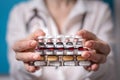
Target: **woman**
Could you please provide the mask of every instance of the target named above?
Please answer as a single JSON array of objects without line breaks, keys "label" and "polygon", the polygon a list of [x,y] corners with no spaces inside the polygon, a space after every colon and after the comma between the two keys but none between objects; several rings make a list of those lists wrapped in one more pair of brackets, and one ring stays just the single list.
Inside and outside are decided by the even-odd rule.
[{"label": "woman", "polygon": [[[104,3],[100,1],[90,0],[32,0],[27,2],[19,4],[12,10],[8,26],[8,36],[9,52],[10,70],[11,74],[11,78],[14,80],[67,80],[115,80],[114,78],[113,71],[114,67],[113,63],[112,54],[109,54],[110,50],[110,48],[107,42],[110,40],[110,30],[111,32],[113,26],[112,23],[110,13],[108,6]],[[86,41],[84,46],[92,49],[92,51],[87,51],[82,54],[82,58],[83,57],[90,60],[94,62],[91,66],[83,68],[84,67],[61,67],[57,69],[53,67],[36,68],[36,67],[29,65],[29,62],[40,59],[39,55],[35,54],[32,51],[35,47],[37,45],[36,38],[39,36],[44,36],[45,34],[48,35],[60,35],[58,34],[69,35],[76,34],[83,37]],[[11,46],[13,46],[13,50],[12,51]],[[82,30],[82,29],[86,29],[87,30]],[[107,60],[106,62],[106,58],[108,58]],[[97,72],[92,72],[95,71]]]}]

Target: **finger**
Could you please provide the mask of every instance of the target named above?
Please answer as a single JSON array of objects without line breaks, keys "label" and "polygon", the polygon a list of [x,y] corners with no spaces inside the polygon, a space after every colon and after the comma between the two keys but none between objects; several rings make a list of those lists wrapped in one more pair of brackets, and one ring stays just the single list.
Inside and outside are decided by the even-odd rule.
[{"label": "finger", "polygon": [[85,43],[85,47],[91,48],[94,49],[100,53],[107,55],[108,55],[110,51],[110,46],[109,48],[108,44],[104,43],[106,42],[101,41],[89,40],[91,41],[86,41]]},{"label": "finger", "polygon": [[97,71],[99,68],[99,64],[92,64],[91,67],[92,72],[93,71]]},{"label": "finger", "polygon": [[91,66],[92,64],[88,66],[84,66],[85,69],[90,72],[91,70]]},{"label": "finger", "polygon": [[38,43],[34,40],[23,40],[16,42],[13,46],[13,50],[17,52],[23,51],[28,49],[35,48],[37,44]]},{"label": "finger", "polygon": [[81,36],[83,39],[88,40],[96,40],[97,39],[96,35],[86,30],[81,30],[77,32],[77,35]]},{"label": "finger", "polygon": [[106,56],[102,54],[97,53],[93,50],[91,51],[84,51],[81,56],[84,57],[84,58],[97,63],[104,63],[106,60]]},{"label": "finger", "polygon": [[87,71],[97,71],[99,68],[99,64],[92,64],[92,65],[84,67]]},{"label": "finger", "polygon": [[29,63],[24,63],[24,65],[27,71],[30,72],[36,72],[34,71],[39,70],[34,66],[29,65]]},{"label": "finger", "polygon": [[37,30],[30,35],[25,39],[29,39],[27,40],[31,39],[36,40],[38,36],[45,36],[45,32],[44,34],[43,30],[39,29]]},{"label": "finger", "polygon": [[29,52],[23,52],[21,53],[17,53],[16,55],[16,59],[24,62],[28,62],[38,60],[40,60],[40,55],[35,53]]}]

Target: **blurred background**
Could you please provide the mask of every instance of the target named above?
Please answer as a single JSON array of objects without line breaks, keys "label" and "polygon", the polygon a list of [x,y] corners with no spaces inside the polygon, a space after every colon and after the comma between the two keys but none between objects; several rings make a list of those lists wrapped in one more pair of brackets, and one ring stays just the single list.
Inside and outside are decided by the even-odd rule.
[{"label": "blurred background", "polygon": [[[13,6],[18,3],[23,1],[27,1],[25,0],[0,0],[0,11],[1,9],[0,14],[0,61],[1,59],[0,63],[1,67],[0,65],[0,80],[8,80],[9,74],[9,66],[7,58],[7,51],[6,36],[7,22],[9,14],[9,13]],[[119,48],[120,48],[119,41],[120,43],[119,39],[120,41],[120,37],[118,33],[120,30],[120,0],[102,0],[106,2],[110,5],[111,10],[112,9],[114,24],[115,22],[114,34],[115,32],[114,36],[116,37],[117,43],[113,44],[113,49],[115,52],[116,68],[117,78],[118,76],[117,80],[120,80],[120,67],[119,69],[120,65],[120,58],[119,60],[120,55],[118,47]]]}]

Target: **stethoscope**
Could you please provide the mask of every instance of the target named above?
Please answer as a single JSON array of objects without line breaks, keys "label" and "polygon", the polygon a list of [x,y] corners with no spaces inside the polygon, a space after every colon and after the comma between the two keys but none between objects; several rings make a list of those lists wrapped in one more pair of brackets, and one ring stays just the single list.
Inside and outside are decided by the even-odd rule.
[{"label": "stethoscope", "polygon": [[[40,15],[37,13],[41,12],[36,8],[35,8],[31,11],[33,11],[33,14],[26,24],[26,31],[29,32],[30,28],[30,24],[34,18],[37,18],[41,20],[42,21],[43,21],[44,26],[48,27],[47,26],[47,23],[44,18]],[[80,29],[83,29],[85,21],[86,15],[87,17],[87,13],[86,11],[83,15],[80,27]]]},{"label": "stethoscope", "polygon": [[47,26],[45,19],[40,15],[38,14],[39,12],[37,8],[35,8],[32,10],[33,14],[30,18],[26,24],[26,31],[29,32],[30,28],[30,24],[34,18],[37,18],[41,20],[42,21],[43,21],[44,26]]}]

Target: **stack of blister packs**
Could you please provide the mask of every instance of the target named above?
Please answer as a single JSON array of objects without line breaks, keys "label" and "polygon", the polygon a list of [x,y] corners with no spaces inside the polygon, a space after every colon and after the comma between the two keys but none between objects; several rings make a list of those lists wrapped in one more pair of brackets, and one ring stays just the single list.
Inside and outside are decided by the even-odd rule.
[{"label": "stack of blister packs", "polygon": [[82,57],[81,58],[81,53],[82,55],[83,51],[87,51],[88,49],[83,47],[83,40],[80,36],[74,35],[76,36],[67,36],[59,35],[55,37],[51,36],[39,36],[38,39],[38,45],[35,50],[38,53],[36,54],[40,54],[41,57],[40,60],[36,61],[35,60],[32,64],[35,66],[88,66],[92,63],[91,62],[87,60]]}]

